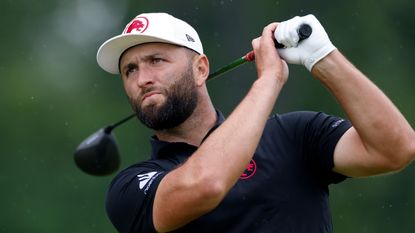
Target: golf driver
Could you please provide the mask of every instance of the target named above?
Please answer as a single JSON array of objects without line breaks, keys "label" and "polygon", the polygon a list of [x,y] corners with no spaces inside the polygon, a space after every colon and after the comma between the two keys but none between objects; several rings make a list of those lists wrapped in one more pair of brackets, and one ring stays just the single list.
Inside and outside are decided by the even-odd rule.
[{"label": "golf driver", "polygon": [[[115,138],[112,133],[113,129],[133,118],[136,114],[134,113],[112,125],[100,129],[84,140],[77,148],[74,154],[74,159],[77,166],[83,171],[88,174],[98,176],[103,176],[108,175],[118,170],[120,163],[120,157],[117,144]],[[207,80],[211,80],[218,77],[231,70],[249,61],[254,61],[255,57],[254,52],[250,51],[244,56],[233,61],[229,64],[215,71],[208,76]],[[312,32],[312,28],[306,24],[302,24],[298,30],[300,41],[309,37]],[[276,48],[283,48],[284,46],[276,42]]]},{"label": "golf driver", "polygon": [[126,122],[135,116],[135,114],[131,114],[131,115],[112,125],[102,128],[88,137],[79,145],[74,154],[74,159],[77,166],[83,171],[91,175],[101,176],[108,175],[115,171],[119,168],[120,162],[120,158],[118,149],[117,144],[115,138],[111,132],[114,128]]}]

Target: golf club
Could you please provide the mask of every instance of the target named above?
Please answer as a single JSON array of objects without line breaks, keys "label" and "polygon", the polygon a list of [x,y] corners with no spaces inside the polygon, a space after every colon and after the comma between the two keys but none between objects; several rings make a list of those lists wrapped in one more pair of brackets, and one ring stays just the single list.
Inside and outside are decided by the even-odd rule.
[{"label": "golf club", "polygon": [[135,114],[131,114],[131,115],[112,125],[102,128],[85,139],[77,148],[74,154],[74,159],[77,166],[83,171],[91,175],[100,176],[108,175],[115,171],[119,168],[120,162],[120,158],[118,149],[117,144],[115,138],[111,132],[116,127],[126,122],[135,116]]},{"label": "golf club", "polygon": [[[98,176],[103,176],[108,175],[118,170],[120,163],[120,157],[117,144],[114,136],[112,133],[113,129],[133,118],[137,114],[133,113],[127,117],[113,124],[100,129],[84,140],[77,148],[74,154],[74,159],[77,166],[83,171],[88,174]],[[244,56],[233,61],[229,64],[215,71],[208,76],[207,80],[211,80],[218,77],[231,70],[249,61],[255,61],[254,51],[250,51]],[[298,30],[300,41],[309,37],[312,32],[312,28],[306,24],[301,24]],[[276,48],[283,48],[284,46],[276,42]]]}]

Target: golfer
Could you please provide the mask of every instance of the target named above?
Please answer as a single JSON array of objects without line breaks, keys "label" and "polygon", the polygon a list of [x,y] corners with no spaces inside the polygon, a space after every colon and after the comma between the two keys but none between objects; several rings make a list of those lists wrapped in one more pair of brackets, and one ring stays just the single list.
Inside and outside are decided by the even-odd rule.
[{"label": "golfer", "polygon": [[[226,119],[219,110],[213,106],[205,83],[209,73],[209,62],[197,33],[189,24],[168,14],[162,13],[146,13],[137,16],[126,26],[122,34],[109,39],[98,49],[97,60],[102,68],[112,74],[119,74],[132,107],[143,124],[154,130],[154,136],[150,140],[152,148],[150,159],[130,166],[119,173],[111,183],[107,194],[106,207],[109,218],[119,232],[168,232],[273,233],[296,232],[313,233],[332,232],[332,227],[328,195],[328,185],[342,181],[349,177],[363,177],[400,170],[410,163],[415,155],[415,133],[407,121],[387,97],[340,53],[331,42],[323,27],[313,15],[298,17],[279,23],[271,23],[264,28],[261,36],[252,41],[257,73],[257,78],[244,98]],[[320,112],[302,111],[271,115],[272,110],[289,76],[287,63],[304,65],[317,80],[321,82],[336,99],[347,115],[348,120]],[[297,30],[303,23],[312,27],[311,37],[299,42]],[[274,37],[287,48],[276,49]]]}]

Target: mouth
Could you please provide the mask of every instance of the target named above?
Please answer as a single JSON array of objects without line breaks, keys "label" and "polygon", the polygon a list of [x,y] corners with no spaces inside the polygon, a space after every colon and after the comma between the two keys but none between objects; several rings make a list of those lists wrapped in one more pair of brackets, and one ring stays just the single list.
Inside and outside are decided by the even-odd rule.
[{"label": "mouth", "polygon": [[141,100],[143,103],[144,101],[144,100],[149,98],[155,95],[161,94],[161,92],[157,91],[149,91],[151,92],[146,92],[148,93],[144,94]]}]

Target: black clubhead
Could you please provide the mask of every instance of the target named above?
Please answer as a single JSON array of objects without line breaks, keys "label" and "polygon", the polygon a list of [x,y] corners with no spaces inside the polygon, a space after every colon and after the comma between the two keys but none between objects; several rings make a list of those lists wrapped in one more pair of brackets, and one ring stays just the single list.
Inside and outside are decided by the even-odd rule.
[{"label": "black clubhead", "polygon": [[120,162],[120,158],[118,149],[117,144],[115,138],[111,133],[112,127],[108,127],[99,130],[90,136],[81,143],[76,150],[74,154],[74,158],[75,162],[80,169],[85,172],[91,175],[99,176],[103,176],[108,175],[114,172],[119,168]]}]

